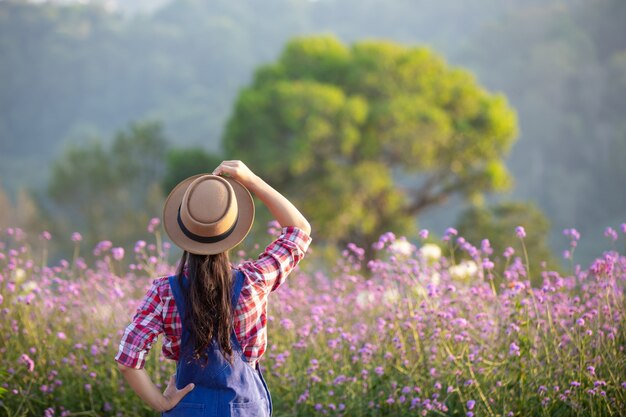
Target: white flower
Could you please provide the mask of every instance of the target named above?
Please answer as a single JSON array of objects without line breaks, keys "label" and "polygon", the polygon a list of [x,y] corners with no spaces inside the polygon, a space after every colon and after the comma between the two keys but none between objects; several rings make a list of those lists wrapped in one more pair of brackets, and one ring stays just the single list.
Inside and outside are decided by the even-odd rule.
[{"label": "white flower", "polygon": [[395,254],[407,256],[411,255],[413,249],[413,245],[404,238],[400,238],[392,243],[389,247],[390,251]]},{"label": "white flower", "polygon": [[358,294],[356,298],[356,302],[359,308],[365,308],[371,306],[374,301],[374,295],[369,291],[363,291]]},{"label": "white flower", "polygon": [[462,281],[468,280],[470,278],[475,276],[478,272],[478,267],[476,263],[472,261],[463,261],[456,265],[450,267],[448,271],[452,279]]},{"label": "white flower", "polygon": [[26,281],[21,287],[22,290],[24,294],[28,294],[38,288],[38,286],[36,282],[34,281]]},{"label": "white flower", "polygon": [[400,295],[397,289],[395,288],[391,288],[386,290],[383,294],[383,301],[387,303],[392,303],[398,301],[400,297]]},{"label": "white flower", "polygon": [[18,284],[22,282],[26,277],[26,272],[25,270],[20,268],[16,268],[13,273],[13,278],[15,283]]},{"label": "white flower", "polygon": [[421,256],[426,260],[430,262],[434,262],[438,261],[441,257],[442,253],[441,248],[437,245],[428,243],[423,245],[420,249]]},{"label": "white flower", "polygon": [[440,282],[440,276],[439,272],[433,272],[430,276],[430,283],[435,286],[437,286]]}]

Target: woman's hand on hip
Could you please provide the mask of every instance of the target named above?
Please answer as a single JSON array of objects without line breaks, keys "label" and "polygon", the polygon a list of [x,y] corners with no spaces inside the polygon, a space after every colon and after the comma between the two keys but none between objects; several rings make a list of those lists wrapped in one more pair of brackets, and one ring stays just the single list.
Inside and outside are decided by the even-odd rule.
[{"label": "woman's hand on hip", "polygon": [[167,411],[173,408],[181,401],[184,396],[190,392],[194,388],[194,384],[191,383],[179,390],[176,386],[175,375],[172,375],[164,392],[163,396],[165,399],[164,410],[161,411]]}]

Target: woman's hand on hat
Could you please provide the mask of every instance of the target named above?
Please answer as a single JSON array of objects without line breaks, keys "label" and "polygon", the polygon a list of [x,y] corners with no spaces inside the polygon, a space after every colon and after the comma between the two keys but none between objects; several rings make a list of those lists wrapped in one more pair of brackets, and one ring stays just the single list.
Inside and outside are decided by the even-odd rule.
[{"label": "woman's hand on hat", "polygon": [[233,160],[231,161],[224,161],[213,171],[213,175],[220,175],[229,177],[234,179],[238,181],[244,185],[244,186],[249,187],[257,176],[241,161],[237,160]]}]

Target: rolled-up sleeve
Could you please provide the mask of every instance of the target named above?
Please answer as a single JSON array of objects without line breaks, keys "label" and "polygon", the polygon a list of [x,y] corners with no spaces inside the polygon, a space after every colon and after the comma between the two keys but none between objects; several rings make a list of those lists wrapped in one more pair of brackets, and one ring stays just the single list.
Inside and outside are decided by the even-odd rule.
[{"label": "rolled-up sleeve", "polygon": [[157,340],[159,334],[163,332],[163,324],[162,315],[163,309],[158,290],[158,281],[154,281],[136,312],[131,322],[126,328],[123,336],[121,340],[115,360],[119,363],[128,367],[138,369],[142,369],[145,364],[146,357],[152,347],[153,343]]},{"label": "rolled-up sleeve", "polygon": [[277,289],[282,285],[288,275],[297,265],[304,256],[311,242],[311,237],[299,228],[290,226],[283,228],[280,236],[267,247],[257,260],[243,263],[238,267],[246,272],[249,277],[253,278],[255,287],[260,288],[264,288],[264,292],[268,293]]}]

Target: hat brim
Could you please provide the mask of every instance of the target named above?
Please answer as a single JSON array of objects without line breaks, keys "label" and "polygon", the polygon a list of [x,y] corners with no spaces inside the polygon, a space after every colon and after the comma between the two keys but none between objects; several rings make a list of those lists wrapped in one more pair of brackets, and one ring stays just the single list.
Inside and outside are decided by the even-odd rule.
[{"label": "hat brim", "polygon": [[163,224],[167,234],[172,242],[184,250],[194,254],[207,255],[222,253],[238,245],[246,237],[250,230],[254,221],[255,212],[253,199],[250,193],[244,186],[234,179],[226,177],[221,177],[229,182],[234,191],[237,202],[238,210],[238,218],[235,228],[229,236],[218,242],[212,243],[204,243],[198,242],[186,236],[180,228],[178,221],[179,208],[182,202],[185,192],[190,184],[196,179],[202,176],[211,174],[200,174],[187,178],[176,185],[167,198],[164,205],[163,214]]}]

